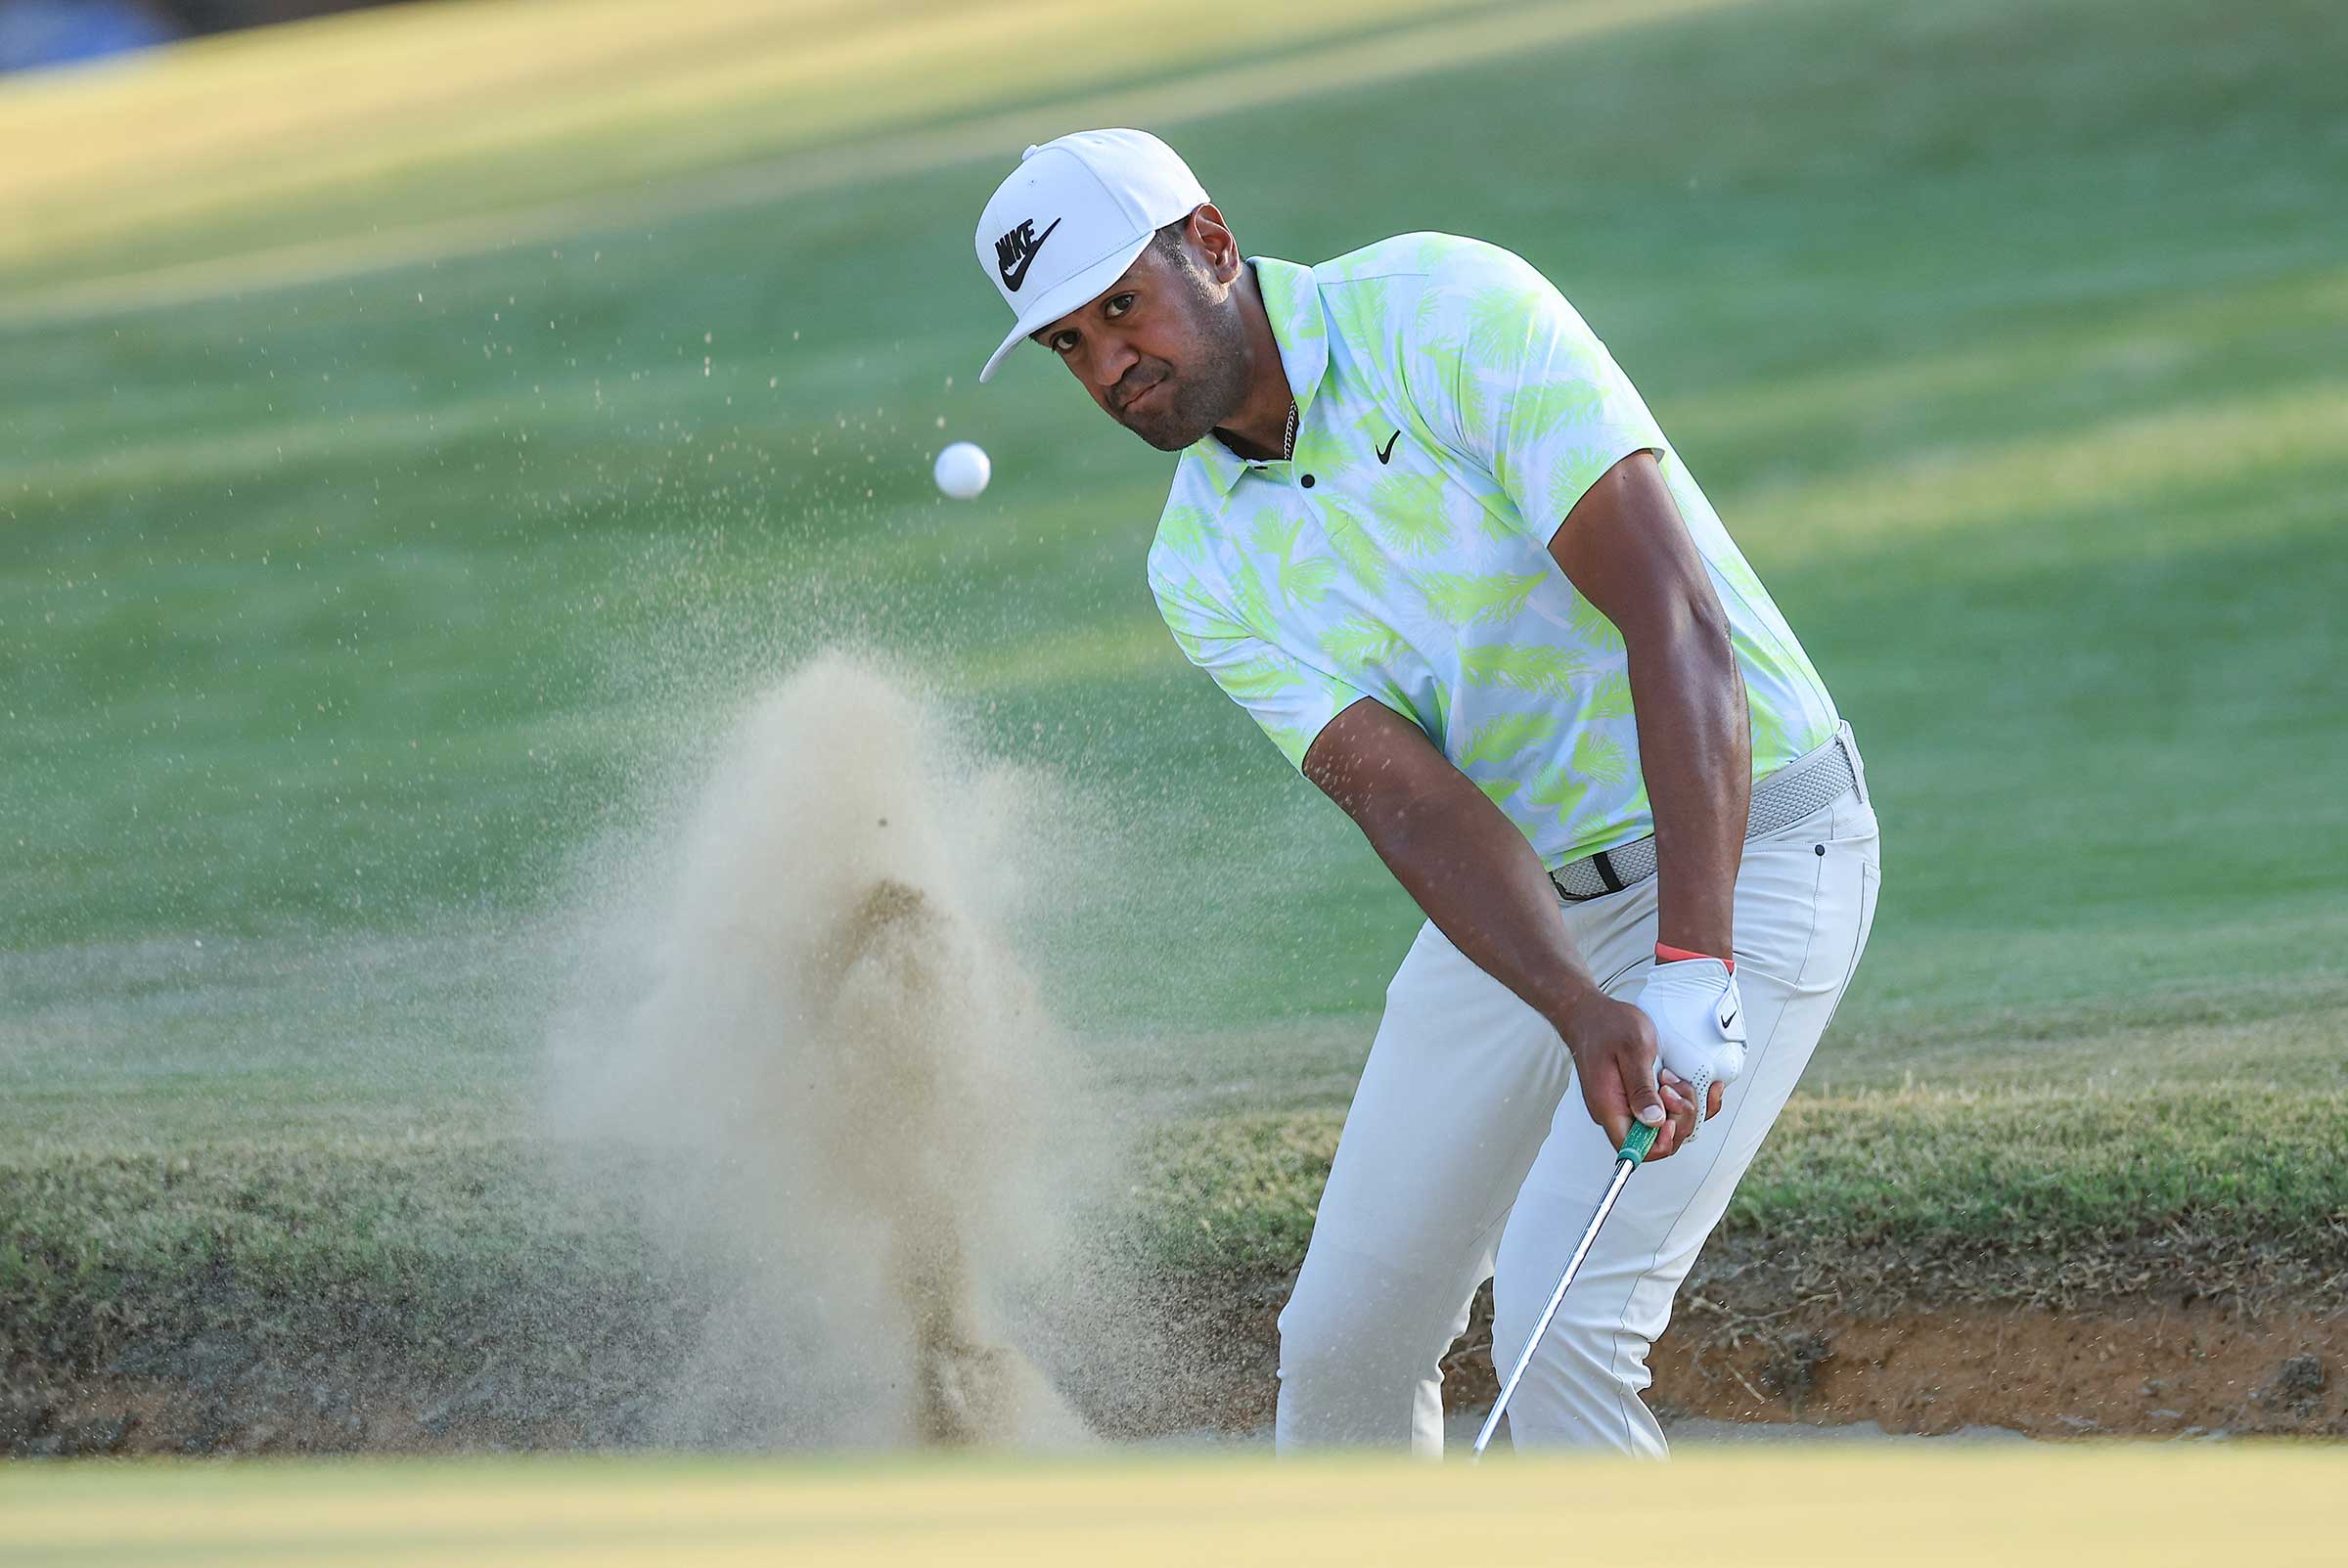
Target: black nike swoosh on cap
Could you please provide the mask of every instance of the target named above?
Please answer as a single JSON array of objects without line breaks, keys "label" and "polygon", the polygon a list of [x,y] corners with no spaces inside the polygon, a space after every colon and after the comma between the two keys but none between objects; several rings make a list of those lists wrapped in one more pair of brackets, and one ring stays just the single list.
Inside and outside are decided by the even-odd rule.
[{"label": "black nike swoosh on cap", "polygon": [[1019,290],[1032,263],[1044,244],[1063,220],[1057,218],[1027,246],[1015,265],[1000,268],[1005,287],[1015,293]]}]

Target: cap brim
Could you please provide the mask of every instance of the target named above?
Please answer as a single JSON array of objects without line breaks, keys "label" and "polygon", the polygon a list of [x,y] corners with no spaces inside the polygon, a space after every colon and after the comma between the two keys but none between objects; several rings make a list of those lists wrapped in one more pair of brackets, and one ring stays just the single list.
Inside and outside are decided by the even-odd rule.
[{"label": "cap brim", "polygon": [[1036,330],[1081,307],[1107,291],[1150,244],[1154,234],[1145,233],[1141,238],[1063,280],[1057,287],[1037,296],[1018,315],[1016,324],[984,365],[978,379],[982,383],[991,380],[1002,361]]}]

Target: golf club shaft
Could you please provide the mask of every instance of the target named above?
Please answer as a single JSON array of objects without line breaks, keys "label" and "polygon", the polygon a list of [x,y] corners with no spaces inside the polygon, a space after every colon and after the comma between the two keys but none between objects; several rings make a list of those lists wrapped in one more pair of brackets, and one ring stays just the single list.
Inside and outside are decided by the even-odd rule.
[{"label": "golf club shaft", "polygon": [[1480,1457],[1494,1435],[1517,1386],[1562,1304],[1565,1294],[1593,1246],[1602,1226],[1629,1179],[1654,1142],[1656,1129],[1635,1123],[1618,1152],[1613,1176],[1511,1372],[1501,1387],[1497,1401],[1473,1443],[1473,1455]]}]

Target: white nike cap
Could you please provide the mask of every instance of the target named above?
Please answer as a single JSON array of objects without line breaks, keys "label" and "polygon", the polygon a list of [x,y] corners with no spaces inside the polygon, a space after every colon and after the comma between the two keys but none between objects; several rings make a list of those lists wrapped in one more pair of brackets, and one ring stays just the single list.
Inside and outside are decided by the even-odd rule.
[{"label": "white nike cap", "polygon": [[1034,331],[1096,298],[1112,285],[1150,243],[1157,229],[1186,216],[1209,199],[1187,164],[1160,138],[1135,129],[1107,129],[1073,133],[1025,150],[1021,163],[999,187],[983,210],[974,238],[977,258],[1016,316],[1016,324],[979,373],[981,382],[988,381],[1006,356]]}]

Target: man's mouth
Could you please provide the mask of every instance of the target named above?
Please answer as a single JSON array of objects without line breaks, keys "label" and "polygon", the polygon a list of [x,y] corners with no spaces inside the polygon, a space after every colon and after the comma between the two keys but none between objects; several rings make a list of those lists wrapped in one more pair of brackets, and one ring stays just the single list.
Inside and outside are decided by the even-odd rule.
[{"label": "man's mouth", "polygon": [[1118,405],[1118,411],[1121,415],[1130,411],[1138,404],[1158,390],[1165,383],[1163,378],[1135,392],[1128,394]]}]

